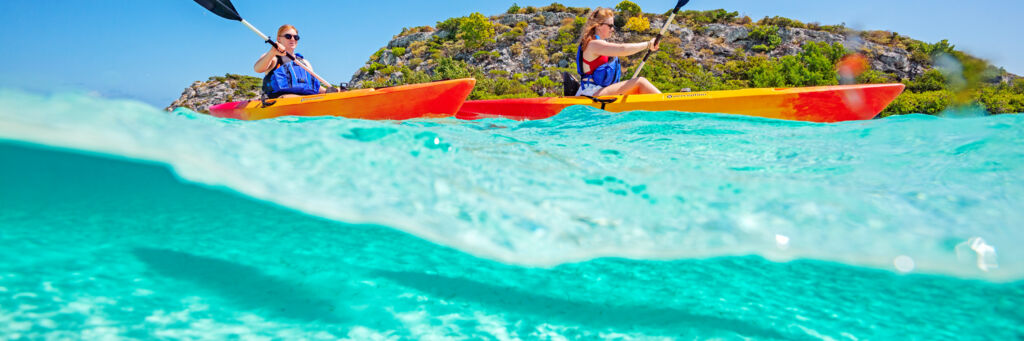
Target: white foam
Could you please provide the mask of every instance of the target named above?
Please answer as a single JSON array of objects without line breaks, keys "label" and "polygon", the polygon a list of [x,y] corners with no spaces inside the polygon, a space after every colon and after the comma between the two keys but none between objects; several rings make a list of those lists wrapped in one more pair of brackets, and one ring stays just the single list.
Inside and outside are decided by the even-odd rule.
[{"label": "white foam", "polygon": [[138,288],[133,293],[134,296],[149,296],[153,294],[154,292],[151,290],[144,289]]},{"label": "white foam", "polygon": [[902,273],[908,273],[914,270],[915,263],[911,257],[904,255],[900,255],[894,259],[894,265],[897,270]]},{"label": "white foam", "polygon": [[35,298],[39,296],[35,293],[29,292],[23,292],[12,295],[14,296],[11,297],[14,299],[31,298]]}]

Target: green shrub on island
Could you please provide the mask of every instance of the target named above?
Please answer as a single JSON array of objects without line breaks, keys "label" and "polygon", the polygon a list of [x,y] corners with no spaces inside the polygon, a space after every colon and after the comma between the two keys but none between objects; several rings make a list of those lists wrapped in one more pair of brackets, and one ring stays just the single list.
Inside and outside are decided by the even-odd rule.
[{"label": "green shrub on island", "polygon": [[567,12],[569,11],[567,7],[557,2],[541,8],[542,13],[543,12]]},{"label": "green shrub on island", "polygon": [[[715,10],[703,11],[689,10],[683,11],[678,15],[682,20],[688,24],[696,24],[705,25],[715,23],[725,24],[734,22],[740,13],[736,12],[730,12],[723,9],[719,9]],[[749,17],[746,17],[747,23],[749,23]]]},{"label": "green shrub on island", "polygon": [[433,32],[434,28],[430,26],[420,26],[416,27],[408,28],[404,28],[395,38],[401,37],[416,33],[427,32]]},{"label": "green shrub on island", "polygon": [[1024,113],[1024,77],[1013,80],[1012,84],[1002,83],[995,87],[987,87],[980,90],[977,97],[977,102],[983,106],[987,111],[993,114],[1010,113]]},{"label": "green shrub on island", "polygon": [[508,14],[517,14],[520,10],[522,8],[515,3],[513,3],[513,5],[505,12]]},{"label": "green shrub on island", "polygon": [[541,62],[545,63],[549,61],[549,56],[547,48],[547,41],[543,39],[539,39],[530,44],[528,54],[531,60],[535,62]]},{"label": "green shrub on island", "polygon": [[477,51],[472,55],[473,59],[480,60],[492,60],[500,58],[501,54],[496,51]]},{"label": "green shrub on island", "polygon": [[880,84],[891,83],[896,82],[896,77],[892,74],[885,73],[877,70],[867,70],[855,77],[856,83],[861,84]]},{"label": "green shrub on island", "polygon": [[766,26],[775,26],[778,28],[792,27],[795,28],[806,28],[806,25],[799,21],[787,18],[776,16],[772,17],[765,17],[757,22],[757,25]]},{"label": "green shrub on island", "polygon": [[749,34],[749,38],[754,41],[760,43],[753,46],[752,50],[759,52],[769,52],[781,45],[782,39],[778,32],[779,28],[773,25],[755,25]]},{"label": "green shrub on island", "polygon": [[380,48],[371,56],[371,60],[379,60],[382,55],[386,49],[387,48]]},{"label": "green shrub on island", "polygon": [[556,90],[556,87],[560,86],[561,84],[551,80],[548,76],[543,76],[528,84],[531,90],[535,93],[541,94],[543,96],[558,96],[562,94],[559,93],[560,88]]},{"label": "green shrub on island", "polygon": [[948,90],[938,90],[940,91],[914,92],[906,91],[896,98],[880,115],[880,117],[885,117],[893,115],[914,113],[931,114],[933,115],[942,112],[952,104],[955,96],[954,93]]},{"label": "green shrub on island", "polygon": [[627,30],[637,32],[643,32],[647,31],[650,27],[650,22],[646,17],[640,16],[636,16],[628,19],[628,20],[624,27]]},{"label": "green shrub on island", "polygon": [[586,15],[588,15],[590,11],[590,8],[584,7],[568,7],[568,12],[573,14],[579,17],[583,17],[583,19],[586,19]]},{"label": "green shrub on island", "polygon": [[519,38],[525,34],[525,30],[528,26],[528,23],[524,21],[521,21],[516,24],[516,26],[507,32],[502,34],[501,38],[507,40]]},{"label": "green shrub on island", "polygon": [[563,25],[559,27],[556,37],[551,41],[549,46],[551,47],[553,51],[560,51],[565,46],[570,45],[574,47],[576,43],[579,39],[579,35],[586,20],[576,16],[576,18],[563,20]]},{"label": "green shrub on island", "polygon": [[376,74],[378,70],[382,70],[389,67],[385,65],[378,62],[372,62],[370,65],[362,68],[363,71],[370,74]]},{"label": "green shrub on island", "polygon": [[544,15],[542,14],[537,14],[539,15],[535,15],[531,20],[534,21],[532,22],[538,25],[543,25],[546,23],[546,19]]},{"label": "green shrub on island", "polygon": [[505,25],[501,23],[494,23],[494,26],[495,34],[499,35],[508,32],[512,29],[512,27]]},{"label": "green shrub on island", "polygon": [[427,43],[423,41],[416,41],[409,44],[407,49],[412,56],[421,57],[425,56],[427,52],[428,48]]},{"label": "green shrub on island", "polygon": [[479,48],[491,42],[495,31],[492,23],[488,18],[479,13],[472,13],[469,17],[451,18],[438,23],[438,29],[450,32],[455,39],[463,41],[465,48],[472,49]]},{"label": "green shrub on island", "polygon": [[618,13],[620,15],[627,18],[642,14],[642,11],[640,6],[633,2],[628,0],[624,0],[615,6],[614,8]]},{"label": "green shrub on island", "polygon": [[934,69],[927,71],[916,79],[904,81],[907,91],[916,92],[922,92],[937,91],[945,89],[947,88],[947,82],[945,77],[940,70]]},{"label": "green shrub on island", "polygon": [[852,30],[846,27],[845,23],[837,25],[821,25],[817,23],[809,23],[806,28],[814,30],[829,32],[834,34],[843,35],[848,35]]},{"label": "green shrub on island", "polygon": [[811,42],[803,45],[803,50],[800,54],[780,57],[772,61],[762,57],[750,57],[752,63],[746,71],[746,76],[738,78],[748,80],[751,87],[789,87],[835,85],[839,83],[835,65],[845,53],[845,48],[839,43],[828,44],[823,42]]},{"label": "green shrub on island", "polygon": [[478,80],[477,84],[473,91],[469,97],[472,100],[489,99],[520,98],[534,97],[538,95],[523,83],[513,79],[502,77],[489,78],[485,77]]},{"label": "green shrub on island", "polygon": [[466,78],[472,77],[474,72],[471,69],[466,62],[461,61],[450,58],[442,58],[437,61],[437,65],[433,71],[434,73],[433,80],[442,80]]}]

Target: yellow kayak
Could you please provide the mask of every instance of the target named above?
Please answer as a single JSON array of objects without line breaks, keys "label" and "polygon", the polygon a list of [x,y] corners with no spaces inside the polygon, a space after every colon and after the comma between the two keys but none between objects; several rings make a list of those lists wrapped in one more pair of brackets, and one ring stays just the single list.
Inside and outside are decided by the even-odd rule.
[{"label": "yellow kayak", "polygon": [[586,97],[560,97],[466,101],[455,117],[463,119],[502,118],[521,120],[543,119],[556,115],[567,107],[574,105],[587,105],[614,112],[642,110],[647,111],[672,111],[735,114],[789,120],[821,122],[830,122],[871,119],[876,116],[904,90],[904,84],[873,84],[788,88],[766,88],[735,90],[612,96],[594,98]]}]

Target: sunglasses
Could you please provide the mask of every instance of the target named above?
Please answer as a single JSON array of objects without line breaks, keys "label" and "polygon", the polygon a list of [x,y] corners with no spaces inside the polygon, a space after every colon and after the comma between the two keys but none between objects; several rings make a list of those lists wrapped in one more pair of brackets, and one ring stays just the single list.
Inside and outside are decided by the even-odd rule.
[{"label": "sunglasses", "polygon": [[295,41],[299,41],[300,38],[299,35],[286,34],[279,36],[288,39],[294,39]]},{"label": "sunglasses", "polygon": [[605,25],[603,26],[606,26],[611,29],[615,29],[615,26],[612,24],[605,23],[601,23],[597,26]]}]

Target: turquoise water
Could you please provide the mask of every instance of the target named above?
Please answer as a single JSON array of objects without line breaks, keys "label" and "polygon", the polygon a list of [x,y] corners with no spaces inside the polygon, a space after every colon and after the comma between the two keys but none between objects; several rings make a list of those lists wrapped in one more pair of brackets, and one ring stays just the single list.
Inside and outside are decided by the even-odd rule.
[{"label": "turquoise water", "polygon": [[1021,115],[963,118],[912,116],[839,124],[814,124],[720,115],[637,112],[613,115],[587,108],[571,108],[553,119],[533,122],[432,120],[380,122],[327,118],[291,118],[253,122],[222,120],[182,110],[167,114],[144,104],[73,94],[45,96],[0,90],[0,338],[340,339],[1024,339],[1024,236],[1020,194],[1024,192],[1024,119]]}]

